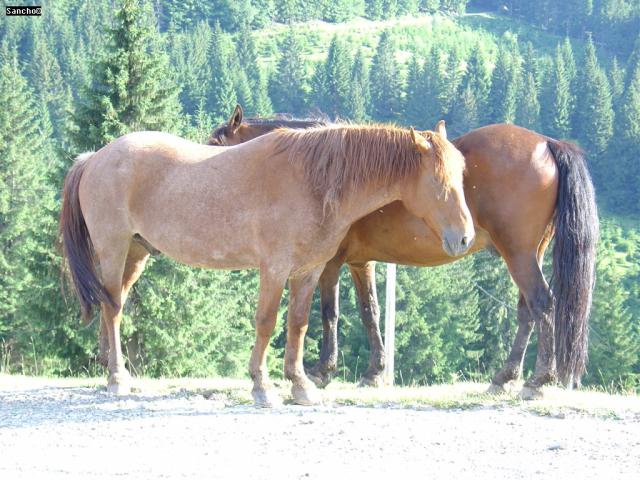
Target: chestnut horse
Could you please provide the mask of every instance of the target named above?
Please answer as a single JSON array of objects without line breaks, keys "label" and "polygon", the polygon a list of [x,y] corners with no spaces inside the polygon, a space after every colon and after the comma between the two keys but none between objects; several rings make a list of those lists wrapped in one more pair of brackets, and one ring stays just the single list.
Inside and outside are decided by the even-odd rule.
[{"label": "chestnut horse", "polygon": [[216,147],[199,145],[166,133],[140,132],[119,137],[95,153],[82,155],[66,175],[60,225],[64,251],[85,319],[90,317],[93,305],[101,305],[101,323],[108,334],[108,391],[119,394],[128,393],[130,378],[122,356],[119,331],[123,306],[129,291],[142,272],[150,251],[159,251],[180,262],[201,267],[231,269],[260,268],[260,289],[256,317],[256,339],[249,366],[254,385],[252,393],[257,405],[268,406],[279,402],[270,387],[266,365],[266,350],[276,322],[276,315],[285,283],[289,278],[290,296],[284,375],[291,381],[294,402],[307,405],[319,402],[319,395],[303,370],[303,343],[313,291],[327,261],[333,257],[352,223],[391,201],[400,200],[442,239],[444,249],[454,256],[464,253],[475,235],[462,188],[464,160],[461,154],[437,132],[418,133],[393,127],[353,125],[315,128],[307,130],[282,129],[236,147]]},{"label": "chestnut horse", "polygon": [[[535,373],[527,381],[521,393],[525,399],[542,396],[542,386],[556,380],[556,363],[562,380],[567,384],[578,382],[585,368],[587,348],[587,326],[594,283],[595,250],[599,227],[593,187],[582,152],[575,145],[553,139],[513,125],[501,124],[480,128],[451,141],[465,155],[467,166],[464,183],[465,197],[473,218],[477,235],[475,243],[467,254],[486,248],[493,248],[503,258],[520,293],[517,311],[518,330],[505,365],[493,376],[490,392],[503,392],[506,384],[520,377],[525,353],[534,324],[538,327],[539,338]],[[394,202],[360,220],[352,226],[335,256],[327,265],[320,278],[323,337],[319,363],[308,372],[317,385],[327,385],[336,369],[339,271],[342,264],[347,262],[356,287],[362,320],[367,331],[371,349],[369,365],[361,382],[366,385],[381,385],[384,366],[384,350],[379,327],[380,311],[376,294],[374,260],[418,266],[434,266],[456,261],[442,250],[437,237],[399,202]],[[242,122],[242,109],[238,106],[227,124],[215,129],[208,140],[209,144],[234,145],[268,132],[268,120]],[[553,291],[549,288],[541,269],[543,255],[554,233],[553,268]],[[296,127],[308,127],[301,121],[296,119]]]}]

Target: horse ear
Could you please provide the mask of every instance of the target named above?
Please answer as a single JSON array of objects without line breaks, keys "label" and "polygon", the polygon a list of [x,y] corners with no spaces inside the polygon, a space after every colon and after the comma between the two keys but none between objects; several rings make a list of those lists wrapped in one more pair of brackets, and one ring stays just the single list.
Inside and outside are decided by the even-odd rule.
[{"label": "horse ear", "polygon": [[243,115],[242,107],[238,104],[237,104],[235,108],[233,113],[228,122],[228,125],[235,129],[237,129],[240,125],[242,123]]},{"label": "horse ear", "polygon": [[447,139],[447,133],[444,120],[441,120],[436,124],[435,131],[436,132],[441,135],[444,139]]},{"label": "horse ear", "polygon": [[412,127],[410,129],[411,138],[418,151],[422,153],[426,153],[431,147],[431,143],[422,135],[420,133],[416,133]]}]

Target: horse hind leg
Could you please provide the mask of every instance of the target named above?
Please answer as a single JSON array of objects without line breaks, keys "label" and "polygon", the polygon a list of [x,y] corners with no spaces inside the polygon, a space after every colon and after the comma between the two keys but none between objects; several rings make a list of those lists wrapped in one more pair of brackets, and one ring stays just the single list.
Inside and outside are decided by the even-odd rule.
[{"label": "horse hind leg", "polygon": [[339,316],[339,281],[340,269],[344,259],[337,256],[326,265],[319,279],[321,309],[323,333],[319,362],[307,370],[308,377],[320,388],[327,386],[331,381],[337,370],[338,347],[337,338],[337,327]]},{"label": "horse hind leg", "polygon": [[[130,290],[142,273],[149,257],[149,251],[136,242],[132,242],[129,249],[125,263],[124,271],[122,279],[122,304],[124,304]],[[109,341],[108,326],[105,321],[105,317],[101,315],[99,335],[99,343],[98,362],[106,368],[108,368],[109,354],[110,350]]]},{"label": "horse hind leg", "polygon": [[[505,385],[520,378],[523,370],[524,359],[526,351],[536,320],[532,315],[527,302],[524,291],[520,290],[517,313],[518,323],[518,329],[512,347],[505,364],[493,377],[489,389],[488,393],[496,394],[505,393],[506,391]],[[552,237],[552,231],[548,227],[537,249],[536,259],[540,273],[541,271],[544,255]],[[512,275],[517,285],[529,283],[526,277],[531,268],[512,270]],[[506,255],[505,260],[508,265],[514,262]],[[548,291],[548,287],[542,276],[542,283]],[[523,279],[515,278],[520,275],[523,275]]]},{"label": "horse hind leg", "polygon": [[109,348],[108,359],[108,378],[107,391],[119,395],[125,395],[130,393],[131,384],[131,377],[125,366],[120,339],[120,326],[122,319],[122,309],[130,289],[142,272],[147,256],[136,247],[132,247],[130,238],[113,236],[109,239],[100,238],[94,243],[100,265],[102,280],[104,287],[110,294],[117,306],[102,303],[101,308],[101,324],[105,328],[108,339]]},{"label": "horse hind leg", "polygon": [[495,394],[506,393],[505,385],[518,379],[522,372],[524,358],[529,340],[535,323],[530,314],[524,295],[520,293],[517,312],[518,326],[517,332],[512,347],[505,364],[493,377],[489,389],[488,393]]},{"label": "horse hind leg", "polygon": [[358,301],[362,322],[368,337],[370,348],[369,365],[362,377],[359,386],[368,386],[379,387],[384,385],[383,375],[385,360],[384,346],[379,326],[380,318],[380,310],[377,295],[375,277],[375,262],[369,262],[359,265],[351,265],[349,266],[356,289],[358,297]]},{"label": "horse hind leg", "polygon": [[[542,273],[538,260],[535,255],[527,254],[522,254],[513,258],[506,259],[512,275],[521,291],[529,311],[531,319],[538,328],[538,348],[534,375],[526,381],[521,394],[524,399],[542,398],[542,387],[556,381],[555,358],[554,327],[552,312],[553,304],[551,293]],[[524,348],[520,354],[524,356]]]}]

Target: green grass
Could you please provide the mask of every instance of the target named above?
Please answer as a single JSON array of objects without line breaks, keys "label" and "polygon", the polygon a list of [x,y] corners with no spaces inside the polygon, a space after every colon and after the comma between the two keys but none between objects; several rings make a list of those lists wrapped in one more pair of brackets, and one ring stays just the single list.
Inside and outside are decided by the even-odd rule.
[{"label": "green grass", "polygon": [[[640,420],[640,396],[631,394],[622,395],[593,390],[568,391],[557,387],[546,387],[544,400],[524,401],[517,396],[522,384],[514,385],[509,392],[499,395],[490,395],[486,393],[489,384],[470,382],[417,387],[360,388],[351,383],[335,382],[322,391],[323,405],[329,406],[385,407],[389,408],[454,410],[484,408],[504,409],[509,408],[518,409],[532,414],[562,418],[572,415],[581,415],[614,420],[625,419]],[[225,407],[252,404],[251,392],[251,382],[247,380],[222,378],[212,379],[159,379],[135,378],[133,384],[133,394],[142,396],[163,395],[203,396]],[[50,378],[0,375],[0,391],[49,387],[69,388],[74,387],[86,387],[104,391],[106,380],[101,378]],[[290,403],[289,382],[275,381],[275,387],[286,403]]]}]

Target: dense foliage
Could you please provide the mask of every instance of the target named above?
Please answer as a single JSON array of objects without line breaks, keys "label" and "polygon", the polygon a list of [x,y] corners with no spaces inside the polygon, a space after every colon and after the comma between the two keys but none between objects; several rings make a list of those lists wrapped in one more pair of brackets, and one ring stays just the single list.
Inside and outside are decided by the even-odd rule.
[{"label": "dense foliage", "polygon": [[[427,129],[444,117],[453,136],[489,122],[510,122],[580,143],[587,150],[598,191],[603,227],[590,339],[591,362],[585,382],[613,388],[638,389],[640,384],[640,171],[637,158],[640,143],[640,5],[630,0],[572,0],[572,8],[557,9],[558,1],[361,0],[357,1],[301,0],[61,0],[43,2],[43,17],[0,17],[0,371],[61,374],[101,373],[96,363],[96,327],[80,328],[73,296],[60,292],[56,224],[63,175],[77,153],[99,147],[127,131],[162,128],[201,142],[211,128],[228,117],[236,102],[242,103],[248,115],[266,116],[276,112],[364,121],[388,121]],[[152,260],[131,295],[125,311],[124,348],[132,371],[148,375],[244,375],[253,338],[252,316],[257,296],[256,272],[204,271],[159,258]],[[446,381],[461,378],[486,379],[504,360],[515,331],[516,290],[501,260],[484,253],[447,266],[428,269],[398,268],[397,378],[404,383]],[[341,278],[340,375],[353,381],[366,369],[368,347],[349,277]],[[320,335],[319,308],[315,299],[307,345],[307,361],[316,360]],[[279,326],[270,360],[274,374],[280,374],[285,335]],[[280,324],[286,310],[286,299],[279,314]],[[378,272],[379,288],[385,284],[382,272]]]}]

